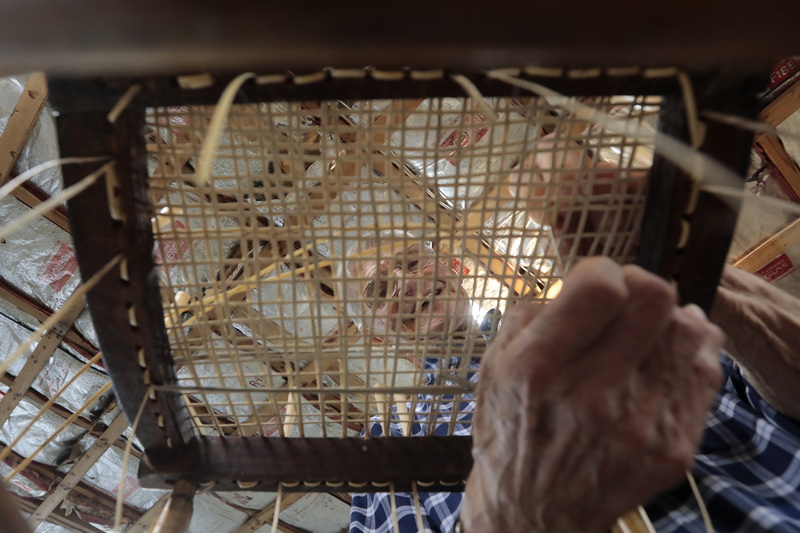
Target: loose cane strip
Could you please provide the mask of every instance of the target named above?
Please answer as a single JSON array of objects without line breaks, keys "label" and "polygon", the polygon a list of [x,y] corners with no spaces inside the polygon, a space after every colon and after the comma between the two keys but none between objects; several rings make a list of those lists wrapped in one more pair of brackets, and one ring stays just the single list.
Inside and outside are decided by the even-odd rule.
[{"label": "loose cane strip", "polygon": [[[82,412],[96,402],[99,398],[107,393],[111,388],[112,384],[109,382],[101,388],[85,402],[83,406],[67,418],[64,423],[33,452],[18,465],[14,469],[6,478],[6,482],[22,471],[33,461],[35,456],[40,452],[58,436],[63,431],[79,417]],[[3,450],[3,458],[7,457],[11,450],[10,446]]]},{"label": "loose cane strip", "polygon": [[59,194],[48,199],[0,229],[0,240],[4,239],[19,229],[44,213],[48,212],[84,191],[93,184],[109,170],[113,167],[113,161],[105,164],[95,171],[89,174],[79,182],[65,189]]},{"label": "loose cane strip", "polygon": [[131,426],[131,431],[123,455],[123,459],[121,469],[121,477],[118,489],[117,499],[115,507],[114,530],[115,533],[121,533],[122,520],[126,474],[133,444],[133,438],[138,427],[146,405],[149,400],[155,393],[151,386],[142,399],[139,408]]},{"label": "loose cane strip", "polygon": [[[37,413],[25,427],[21,430],[19,434],[0,454],[0,462],[7,458],[13,448],[25,435],[42,416],[49,411],[50,407],[52,407],[65,391],[85,372],[101,359],[103,353],[98,353],[91,359],[84,364],[81,369],[77,372],[46,402],[42,406]],[[7,477],[6,481],[11,478]]]}]

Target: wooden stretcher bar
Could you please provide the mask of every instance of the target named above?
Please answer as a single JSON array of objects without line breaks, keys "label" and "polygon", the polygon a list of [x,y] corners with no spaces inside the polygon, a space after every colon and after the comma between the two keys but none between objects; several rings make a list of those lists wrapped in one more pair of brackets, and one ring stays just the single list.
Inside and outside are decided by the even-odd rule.
[{"label": "wooden stretcher bar", "polygon": [[[48,0],[9,3],[4,10],[4,30],[0,36],[0,74],[38,70],[73,74],[182,72],[260,68],[309,70],[325,66],[398,68],[409,64],[456,68],[538,63],[549,66],[580,66],[648,64],[723,64],[732,69],[764,68],[777,59],[799,53],[796,26],[800,5],[776,0],[756,3],[715,0],[701,3],[681,0],[665,3],[644,3],[633,0],[621,0],[612,6],[591,1],[524,3],[502,0],[489,7],[477,4],[456,8],[450,3],[413,0],[401,6],[359,0],[344,7],[334,3],[308,5],[296,2],[270,3],[248,0],[232,6],[216,3],[201,4],[187,0],[168,2],[146,0],[109,3],[102,0],[88,0],[79,6]],[[84,21],[76,16],[76,9],[92,15]],[[655,31],[640,31],[668,20]]]}]

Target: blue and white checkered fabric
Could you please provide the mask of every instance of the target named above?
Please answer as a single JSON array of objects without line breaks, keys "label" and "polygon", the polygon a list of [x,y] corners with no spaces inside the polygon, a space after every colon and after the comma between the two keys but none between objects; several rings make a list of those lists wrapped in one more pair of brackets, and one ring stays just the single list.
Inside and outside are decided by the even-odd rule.
[{"label": "blue and white checkered fabric", "polygon": [[[724,354],[721,361],[725,372],[724,384],[708,418],[702,444],[692,471],[717,533],[800,532],[800,423],[777,412],[762,399],[744,378],[739,367]],[[658,533],[705,533],[700,511],[688,484],[684,484],[662,495],[645,507]],[[388,533],[394,531],[389,494],[354,495],[351,513],[351,532],[371,532]],[[449,533],[460,510],[461,493],[419,493],[425,531]],[[418,531],[414,504],[409,494],[397,494],[396,499],[399,533]],[[450,423],[448,411],[442,411],[439,417],[440,426],[445,427]],[[392,434],[400,434],[399,426],[392,424]],[[419,424],[414,424],[414,435],[421,431]],[[460,427],[466,435],[469,428]],[[427,411],[418,414],[427,417]]]},{"label": "blue and white checkered fabric", "polygon": [[[433,396],[420,394],[415,409],[415,420],[411,432],[412,436],[434,435],[447,435],[452,427],[452,434],[458,436],[470,435],[475,403],[471,395],[463,395],[457,407],[452,397],[445,396],[437,402],[432,404]],[[386,493],[355,494],[352,500],[350,533],[366,532],[389,533],[395,531],[393,517],[391,495]],[[424,533],[446,533],[451,531],[460,511],[462,493],[434,493],[418,492],[419,506]],[[411,493],[396,493],[395,500],[399,533],[419,531],[416,506]],[[424,364],[427,384],[432,385],[445,360],[427,359]],[[382,429],[379,423],[372,423],[370,428],[371,436],[382,436]],[[391,436],[402,436],[400,423],[394,421],[391,426]],[[458,359],[454,358],[447,362],[450,371],[458,367]],[[478,376],[477,372],[469,372],[468,379],[477,384]],[[470,364],[470,370],[478,370],[478,361]],[[432,405],[439,409],[431,414]]]},{"label": "blue and white checkered fabric", "polygon": [[[709,511],[715,531],[720,533],[791,532],[800,532],[800,423],[777,412],[762,399],[744,378],[739,367],[724,355],[722,361],[726,380],[707,421],[705,434],[693,470],[703,500]],[[659,533],[688,532],[705,533],[697,504],[687,483],[662,495],[645,508]]]}]

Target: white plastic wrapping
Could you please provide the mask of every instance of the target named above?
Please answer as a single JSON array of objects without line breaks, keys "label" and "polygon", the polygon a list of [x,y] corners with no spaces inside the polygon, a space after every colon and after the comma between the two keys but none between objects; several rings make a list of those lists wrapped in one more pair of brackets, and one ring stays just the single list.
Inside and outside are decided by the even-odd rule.
[{"label": "white plastic wrapping", "polygon": [[[340,323],[338,310],[334,304],[322,302],[316,303],[309,297],[307,286],[288,275],[283,281],[277,282],[263,283],[260,288],[262,295],[252,297],[251,301],[256,302],[262,301],[273,302],[279,301],[286,302],[280,305],[258,305],[257,303],[253,306],[264,315],[271,318],[280,317],[291,317],[291,319],[278,321],[280,326],[284,328],[290,336],[294,335],[301,339],[309,339],[316,338],[321,334],[331,334],[339,327]],[[292,271],[282,263],[276,275],[286,274]],[[296,304],[297,301],[309,303]],[[264,279],[269,282],[270,277]]]},{"label": "white plastic wrapping", "polygon": [[194,501],[194,510],[189,529],[191,533],[211,532],[218,533],[230,533],[235,531],[250,518],[243,512],[235,509],[210,494],[200,494],[195,496]]},{"label": "white plastic wrapping", "polygon": [[127,470],[123,475],[122,470],[123,456],[124,450],[111,446],[106,451],[84,477],[83,480],[116,497],[120,483],[124,483],[124,498],[126,503],[143,510],[147,510],[159,500],[167,492],[159,490],[142,488],[138,481],[137,474],[139,466],[139,459],[131,455],[128,461]]},{"label": "white plastic wrapping", "polygon": [[[317,533],[339,533],[348,529],[349,525],[349,508],[346,504],[332,496],[324,493],[311,493],[306,496],[284,511],[280,515],[281,520],[289,524]],[[261,528],[258,532],[268,532],[269,528]]]},{"label": "white plastic wrapping", "polygon": [[[37,322],[33,320],[27,321],[30,317],[18,312],[3,301],[0,310],[0,360],[4,360],[14,352],[18,347],[22,343],[29,338],[37,326]],[[7,371],[13,375],[17,375],[38,343],[33,343],[22,356],[12,363]]]},{"label": "white plastic wrapping", "polygon": [[[33,387],[47,397],[52,398],[84,365],[79,361],[60,350],[57,351],[34,381]],[[59,396],[57,403],[73,412],[81,410],[86,400],[109,381],[109,377],[92,368],[85,371],[68,387]],[[106,425],[110,423],[118,410],[103,415],[102,420]],[[110,390],[106,395],[100,398],[98,403],[104,403],[107,396],[113,394]]]},{"label": "white plastic wrapping", "polygon": [[246,491],[227,491],[223,492],[216,492],[212,495],[235,506],[253,510],[261,510],[276,500],[277,495],[275,493]]},{"label": "white plastic wrapping", "polygon": [[[416,113],[411,113],[405,123],[406,129],[394,133],[389,141],[393,152],[420,175],[429,178],[425,185],[436,189],[442,197],[452,202],[458,197],[456,209],[463,209],[467,206],[465,199],[476,200],[482,196],[485,182],[495,183],[518,162],[512,157],[492,157],[492,168],[488,167],[487,160],[492,146],[503,143],[510,153],[514,144],[527,145],[540,135],[535,128],[528,128],[525,122],[520,120],[516,112],[511,110],[499,110],[497,123],[490,128],[485,125],[487,118],[480,110],[464,109],[464,100],[455,98],[427,99],[421,103]],[[441,114],[427,114],[430,105],[441,110]],[[469,176],[479,176],[479,184],[471,181]],[[433,127],[437,134],[433,136],[425,131]],[[469,158],[461,155],[462,147],[469,154]],[[493,99],[489,98],[488,102],[492,106]]]},{"label": "white plastic wrapping", "polygon": [[[70,235],[46,219],[38,218],[20,228],[0,243],[0,277],[27,294],[54,310],[60,309],[80,282],[77,259]],[[5,225],[28,212],[29,208],[13,197],[9,196],[0,200],[0,225]],[[92,344],[98,344],[89,313],[86,309],[75,322],[76,327]]]},{"label": "white plastic wrapping", "polygon": [[74,533],[69,530],[61,526],[48,522],[42,522],[36,529],[34,533]]},{"label": "white plastic wrapping", "polygon": [[[33,389],[50,399],[84,366],[83,362],[77,359],[59,347],[55,350],[42,371],[37,376],[32,385]],[[11,354],[40,325],[36,320],[3,301],[0,301],[0,361]],[[81,374],[60,396],[56,403],[73,412],[81,410],[86,399],[108,382],[108,376],[92,367]],[[16,376],[22,369],[28,358],[38,344],[34,343],[23,356],[16,360],[7,371]],[[103,414],[103,422],[108,424],[113,413]]]},{"label": "white plastic wrapping", "polygon": [[[241,379],[229,378],[219,378],[220,374],[227,376],[235,375],[233,366],[224,362],[218,365],[206,364],[192,364],[195,373],[190,372],[189,368],[184,366],[178,370],[177,375],[180,385],[190,387],[218,387],[223,386],[235,388],[253,387],[258,388],[265,388],[264,371],[258,362],[240,364],[236,368],[246,373],[248,377]],[[268,399],[267,395],[231,393],[226,394],[212,393],[202,393],[203,399],[213,405],[216,412],[223,415],[231,415],[235,412],[240,415],[251,412],[252,408],[246,403],[249,399],[258,402],[264,402]],[[279,387],[284,383],[280,378],[274,376],[268,386],[272,388]],[[207,357],[205,351],[194,352],[194,357],[199,358]],[[227,349],[221,340],[214,343],[219,349]]]},{"label": "white plastic wrapping", "polygon": [[766,206],[756,195],[748,194],[743,200],[732,242],[728,255],[732,259],[738,258],[778,231],[792,221],[795,217],[791,212],[775,208],[774,206]]},{"label": "white plastic wrapping", "polygon": [[[25,430],[25,436],[12,448],[15,452],[25,457],[33,455],[37,448],[51,437],[63,423],[64,419],[48,411],[31,427]],[[40,412],[40,405],[23,398],[14,410],[6,423],[0,429],[0,440],[6,443],[11,443],[28,424]],[[35,460],[42,463],[53,465],[61,456],[64,450],[69,448],[85,431],[74,425],[70,425],[61,432],[35,456]],[[0,390],[4,395],[8,388],[0,385]]]},{"label": "white plastic wrapping", "polygon": [[[185,230],[198,232],[205,231],[214,232],[219,229],[239,227],[233,219],[211,216],[203,219],[203,215],[213,215],[213,211],[199,206],[187,209],[185,213],[171,213],[169,221],[161,226],[161,233],[168,235],[169,230],[177,230],[175,234],[169,236],[156,245],[154,251],[154,259],[159,266],[158,272],[163,284],[182,285],[204,284],[211,285],[217,272],[213,272],[201,261],[209,261],[229,256],[236,243],[232,240],[221,240],[222,250],[218,250],[218,244],[212,239],[203,239],[193,240],[184,233]],[[185,268],[173,264],[187,261],[193,257],[199,263],[193,268]],[[202,297],[202,294],[190,294],[194,297]]]},{"label": "white plastic wrapping", "polygon": [[800,161],[800,113],[793,113],[777,126],[778,131],[787,153],[795,162]]},{"label": "white plastic wrapping", "polygon": [[[60,388],[63,383],[81,367],[81,363],[57,348],[49,363],[34,382],[33,388],[49,398]],[[5,357],[12,353],[30,334],[36,324],[25,323],[26,317],[23,313],[12,314],[14,310],[6,305],[0,309],[0,354]],[[81,409],[86,399],[92,395],[96,389],[107,382],[107,377],[92,369],[88,371],[71,386],[66,391],[58,403],[73,412]],[[28,456],[51,435],[56,432],[65,420],[59,416],[47,411],[31,429],[27,430],[23,439],[14,447],[14,451],[24,456]],[[27,399],[23,399],[0,430],[0,438],[6,443],[10,442],[19,435],[40,409],[40,405]],[[37,456],[36,460],[48,464],[53,464],[66,448],[70,447],[72,442],[86,431],[73,424],[66,429]],[[35,342],[23,356],[16,360],[7,370],[13,375],[17,375],[37,345]],[[0,389],[4,395],[8,388],[3,385]]]},{"label": "white plastic wrapping", "polygon": [[[47,480],[41,479],[24,472],[16,475],[4,486],[12,493],[29,498],[43,498],[47,497]],[[0,463],[0,475],[4,478],[8,476],[12,471],[12,467],[5,463]]]}]

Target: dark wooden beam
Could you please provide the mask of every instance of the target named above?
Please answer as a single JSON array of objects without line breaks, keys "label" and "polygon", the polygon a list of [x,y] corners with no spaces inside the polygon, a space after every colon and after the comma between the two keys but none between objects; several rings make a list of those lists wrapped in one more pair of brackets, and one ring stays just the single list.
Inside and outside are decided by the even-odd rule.
[{"label": "dark wooden beam", "polygon": [[237,482],[256,482],[250,490],[276,491],[280,482],[287,492],[386,491],[390,479],[398,490],[410,490],[413,481],[430,482],[425,490],[450,491],[462,490],[472,464],[470,437],[365,438],[351,437],[338,439],[304,438],[285,439],[254,437],[243,438],[197,437],[182,453],[164,449],[146,454],[141,464],[139,476],[143,487],[168,488],[177,479],[186,478],[201,482],[216,481],[215,490],[238,490]]},{"label": "dark wooden beam", "polygon": [[9,3],[3,10],[4,31],[0,35],[0,74],[40,70],[71,74],[181,72],[204,70],[279,69],[291,68],[306,71],[329,65],[345,67],[372,65],[386,68],[406,66],[491,67],[536,63],[548,65],[721,64],[731,68],[767,67],[772,60],[800,53],[796,23],[800,16],[799,3],[773,0],[758,2],[735,0],[648,2],[621,0],[612,5],[584,0],[569,2],[520,2],[501,0],[489,4],[472,0],[460,3],[411,0],[401,4],[357,0],[344,6],[337,3],[269,2],[246,0],[234,3],[144,0],[113,2],[86,0],[80,10],[92,17],[76,18],[73,4],[49,0],[32,0]]}]

